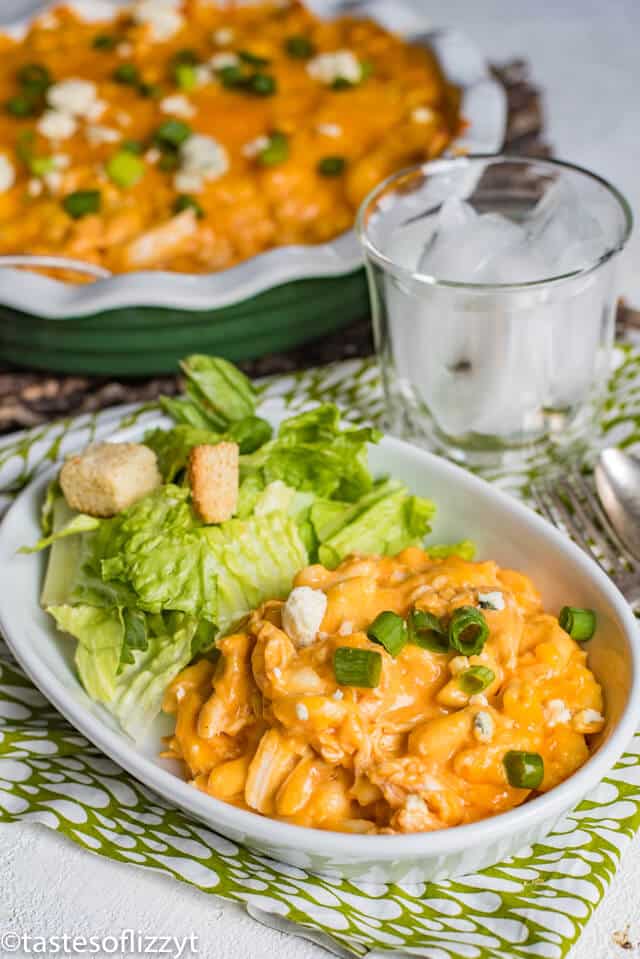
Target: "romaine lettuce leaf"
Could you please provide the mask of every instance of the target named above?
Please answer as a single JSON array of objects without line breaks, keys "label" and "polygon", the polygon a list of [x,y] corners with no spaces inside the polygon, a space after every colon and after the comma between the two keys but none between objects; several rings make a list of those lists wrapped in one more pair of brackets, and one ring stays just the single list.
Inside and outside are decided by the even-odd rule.
[{"label": "romaine lettuce leaf", "polygon": [[124,660],[122,654],[127,629],[123,611],[116,608],[101,609],[84,605],[72,606],[48,607],[59,628],[78,639],[75,661],[82,684],[91,698],[104,704],[118,720],[125,731],[135,739],[140,739],[160,710],[164,691],[174,677],[190,660],[195,652],[194,643],[198,630],[197,621],[191,617],[148,616],[145,623],[145,644],[139,648],[130,647]]},{"label": "romaine lettuce leaf", "polygon": [[436,507],[428,500],[410,495],[404,485],[395,480],[386,480],[377,482],[371,492],[355,503],[339,503],[335,501],[319,500],[311,506],[310,517],[319,544],[318,557],[321,564],[333,569],[350,553],[394,554],[411,545],[420,545],[430,528],[429,523]]},{"label": "romaine lettuce leaf", "polygon": [[158,467],[165,483],[172,483],[175,479],[186,467],[190,451],[194,446],[204,444],[214,444],[220,441],[221,434],[207,429],[198,428],[187,424],[181,424],[169,430],[157,428],[146,433],[144,443],[155,452],[158,463]]},{"label": "romaine lettuce leaf", "polygon": [[41,602],[43,606],[63,604],[69,602],[85,557],[89,551],[91,539],[101,521],[73,512],[60,494],[51,506],[51,535],[32,548],[23,551],[32,552],[51,544],[41,596]]},{"label": "romaine lettuce leaf", "polygon": [[217,582],[217,606],[216,625],[223,632],[262,602],[272,598],[284,598],[290,592],[294,575],[308,563],[308,555],[295,519],[277,510],[243,520],[233,519],[220,525],[205,527],[203,533],[209,545]]},{"label": "romaine lettuce leaf", "polygon": [[295,489],[314,493],[318,496],[354,501],[371,489],[373,482],[367,463],[367,443],[378,442],[380,435],[377,430],[367,427],[341,427],[339,410],[333,404],[324,404],[312,410],[288,419],[281,424],[277,438],[261,447],[256,453],[241,458],[241,485],[249,480],[257,486],[256,473],[264,486],[278,480]]},{"label": "romaine lettuce leaf", "polygon": [[92,699],[106,704],[110,702],[114,694],[116,679],[120,663],[124,634],[124,628],[119,610],[112,608],[100,608],[83,605],[48,606],[47,611],[53,616],[59,629],[73,636],[78,642],[75,659],[77,668],[84,687]]},{"label": "romaine lettuce leaf", "polygon": [[158,462],[158,466],[165,483],[173,483],[186,467],[191,449],[195,446],[205,444],[216,444],[224,440],[237,442],[241,454],[252,453],[271,438],[273,430],[270,424],[260,417],[248,416],[231,424],[226,431],[220,432],[183,423],[169,430],[157,428],[145,434],[144,443],[155,452]]},{"label": "romaine lettuce leaf", "polygon": [[40,526],[44,537],[49,536],[53,531],[53,508],[55,503],[63,494],[57,477],[48,484],[44,500],[41,508],[40,517]]},{"label": "romaine lettuce leaf", "polygon": [[255,414],[255,391],[250,381],[235,365],[222,358],[196,354],[186,358],[180,364],[186,379],[186,394],[208,419],[211,428],[223,431],[233,422]]},{"label": "romaine lettuce leaf", "polygon": [[[102,521],[98,518],[84,514],[75,513],[67,507],[68,517],[67,521],[60,525],[47,536],[42,538],[31,547],[23,546],[17,551],[22,554],[27,554],[39,552],[51,546],[58,541],[67,537],[89,532],[96,530]],[[67,503],[60,498],[52,508],[52,518],[55,514],[58,503]]]},{"label": "romaine lettuce leaf", "polygon": [[424,547],[426,551],[431,559],[443,559],[452,556],[457,556],[467,561],[472,561],[476,554],[476,546],[471,540],[465,540],[452,544],[438,544],[434,545],[428,544]]},{"label": "romaine lettuce leaf", "polygon": [[171,609],[215,622],[216,604],[216,579],[203,528],[190,505],[189,490],[167,484],[111,519],[103,521],[92,543],[92,553],[82,570],[80,580],[73,594],[76,601],[96,603],[101,592],[100,604],[114,605],[156,613]]}]

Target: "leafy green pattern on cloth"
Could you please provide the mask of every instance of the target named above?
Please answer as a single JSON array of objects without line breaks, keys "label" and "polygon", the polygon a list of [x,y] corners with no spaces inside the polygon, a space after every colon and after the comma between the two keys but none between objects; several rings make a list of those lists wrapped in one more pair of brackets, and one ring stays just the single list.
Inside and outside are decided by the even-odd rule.
[{"label": "leafy green pattern on cloth", "polygon": [[[117,767],[71,727],[31,685],[0,640],[0,822],[40,822],[99,855],[163,872],[209,893],[242,903],[259,920],[315,940],[340,956],[365,956],[371,952],[436,959],[487,959],[507,956],[562,958],[577,939],[612,878],[622,852],[640,825],[640,734],[636,736],[622,760],[590,796],[571,812],[547,839],[515,857],[475,875],[436,883],[372,884],[318,877],[243,849],[171,807]],[[0,442],[0,510],[30,481],[36,470],[94,439],[146,418],[156,407],[122,408],[47,426]],[[372,361],[354,361],[269,381],[262,388],[264,401],[279,395],[293,411],[312,401],[331,400],[340,404],[351,418],[382,423],[383,403],[377,371]],[[593,446],[616,443],[629,447],[640,441],[640,353],[627,347],[617,349],[615,369]],[[494,481],[525,499],[530,478],[549,466],[554,452],[539,448],[518,472],[492,475]]]}]

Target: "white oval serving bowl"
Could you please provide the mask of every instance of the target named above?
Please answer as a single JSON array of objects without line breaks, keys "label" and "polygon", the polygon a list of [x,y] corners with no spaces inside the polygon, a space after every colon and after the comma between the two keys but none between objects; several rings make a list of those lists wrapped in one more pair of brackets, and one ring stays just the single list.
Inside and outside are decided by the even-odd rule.
[{"label": "white oval serving bowl", "polygon": [[[635,731],[640,715],[640,649],[636,622],[626,601],[596,564],[566,538],[529,509],[478,478],[444,460],[401,441],[387,437],[369,453],[372,469],[402,479],[413,492],[432,498],[438,506],[432,539],[441,542],[469,538],[477,542],[479,558],[494,558],[500,565],[519,569],[532,577],[542,593],[546,609],[556,613],[564,603],[596,609],[599,629],[589,645],[589,662],[605,692],[607,725],[592,756],[580,770],[557,788],[511,811],[476,823],[434,832],[395,836],[364,836],[316,830],[282,823],[223,803],[186,784],[170,762],[159,759],[160,737],[172,729],[169,717],[161,717],[144,740],[136,744],[120,730],[108,712],[87,698],[73,670],[74,643],[55,631],[54,623],[37,605],[45,558],[15,554],[18,548],[39,538],[38,514],[44,491],[53,470],[46,471],[19,496],[0,526],[0,627],[15,657],[42,692],[76,728],[128,772],[165,799],[227,837],[279,860],[308,870],[369,881],[436,880],[477,871],[543,839],[563,815],[590,792],[619,758]],[[270,401],[261,411],[276,424],[286,414],[279,401]],[[117,438],[139,439],[143,430],[135,426]],[[158,416],[157,426],[167,422]]]}]

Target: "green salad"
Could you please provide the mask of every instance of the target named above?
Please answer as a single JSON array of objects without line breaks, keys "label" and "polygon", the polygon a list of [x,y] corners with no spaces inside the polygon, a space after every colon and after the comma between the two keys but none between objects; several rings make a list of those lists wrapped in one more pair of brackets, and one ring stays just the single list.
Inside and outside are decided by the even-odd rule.
[{"label": "green salad", "polygon": [[[197,354],[182,362],[187,387],[182,398],[163,398],[160,405],[175,423],[171,428],[150,430],[141,442],[154,453],[160,476],[155,488],[125,508],[105,518],[71,509],[57,480],[50,485],[42,513],[43,538],[27,552],[51,547],[41,601],[61,630],[77,639],[75,663],[87,695],[106,706],[129,735],[140,739],[160,710],[163,694],[173,677],[198,654],[215,655],[216,638],[228,633],[251,610],[269,598],[287,598],[296,572],[315,561],[333,569],[351,552],[393,554],[411,545],[421,545],[429,530],[435,506],[392,478],[373,478],[367,463],[367,445],[380,441],[379,431],[342,422],[337,407],[326,403],[284,420],[276,432],[256,411],[257,394],[249,380],[228,361]],[[193,448],[224,443],[238,445],[237,501],[232,518],[216,523],[206,522],[195,507],[188,466]],[[469,543],[428,548],[439,556],[455,552],[469,559],[474,551]]]}]

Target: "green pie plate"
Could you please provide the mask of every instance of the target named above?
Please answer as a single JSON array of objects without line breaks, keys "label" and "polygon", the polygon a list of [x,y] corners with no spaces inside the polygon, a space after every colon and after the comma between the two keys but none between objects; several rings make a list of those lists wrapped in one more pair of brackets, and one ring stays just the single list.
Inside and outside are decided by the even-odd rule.
[{"label": "green pie plate", "polygon": [[217,309],[193,310],[155,306],[124,307],[63,319],[52,319],[0,305],[0,358],[19,365],[62,372],[116,376],[130,376],[174,372],[181,357],[193,351],[212,353],[237,361],[288,350],[337,330],[366,315],[369,308],[364,270],[360,269],[343,276],[306,279],[281,284],[238,303]]}]

